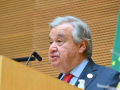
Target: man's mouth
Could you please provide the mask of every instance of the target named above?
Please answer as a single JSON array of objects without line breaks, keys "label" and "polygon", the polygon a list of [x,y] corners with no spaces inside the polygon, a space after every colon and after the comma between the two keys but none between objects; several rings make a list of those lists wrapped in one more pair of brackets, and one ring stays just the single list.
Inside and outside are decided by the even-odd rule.
[{"label": "man's mouth", "polygon": [[51,56],[53,58],[57,56]]},{"label": "man's mouth", "polygon": [[50,58],[50,60],[55,60],[60,57],[56,55],[51,55]]}]

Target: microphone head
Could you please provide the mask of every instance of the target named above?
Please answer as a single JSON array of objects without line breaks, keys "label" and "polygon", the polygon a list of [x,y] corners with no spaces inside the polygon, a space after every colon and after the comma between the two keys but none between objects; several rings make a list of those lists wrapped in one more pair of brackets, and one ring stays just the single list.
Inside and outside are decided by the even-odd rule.
[{"label": "microphone head", "polygon": [[40,61],[42,61],[42,57],[37,54],[37,52],[33,52],[33,56],[34,56]]},{"label": "microphone head", "polygon": [[110,52],[118,56],[120,56],[120,53],[119,53],[115,51],[113,50],[115,49],[111,49]]},{"label": "microphone head", "polygon": [[113,49],[111,49],[110,52],[113,53]]}]

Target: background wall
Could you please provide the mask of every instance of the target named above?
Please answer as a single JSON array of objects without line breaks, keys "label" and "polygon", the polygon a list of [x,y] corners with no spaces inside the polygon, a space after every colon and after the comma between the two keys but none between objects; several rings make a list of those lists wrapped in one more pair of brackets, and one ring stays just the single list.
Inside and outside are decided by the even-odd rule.
[{"label": "background wall", "polygon": [[[49,22],[51,22],[55,17],[60,16],[65,16],[69,15],[77,17],[81,19],[86,23],[87,23],[90,28],[92,36],[93,44],[93,54],[92,59],[98,64],[110,67],[111,59],[112,55],[109,50],[113,48],[114,39],[117,21],[120,1],[118,0],[95,0],[97,1],[91,0],[57,0],[59,1],[51,0],[31,0],[28,2],[27,0],[23,0],[13,1],[5,0],[7,1],[0,1],[0,55],[2,55],[6,56],[10,58],[27,57],[29,57],[32,52],[35,51],[43,58],[42,62],[37,61],[37,60],[29,62],[28,66],[29,66],[37,70],[41,71],[54,77],[57,77],[59,73],[54,67],[52,67],[48,60],[48,56],[49,42],[48,38],[50,30],[49,27]],[[23,65],[27,62],[22,62]]]}]

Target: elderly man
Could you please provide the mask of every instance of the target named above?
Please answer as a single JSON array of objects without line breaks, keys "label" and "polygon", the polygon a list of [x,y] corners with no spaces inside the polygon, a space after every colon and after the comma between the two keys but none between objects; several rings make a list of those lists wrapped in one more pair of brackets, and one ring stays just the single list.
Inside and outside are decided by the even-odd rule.
[{"label": "elderly man", "polygon": [[64,17],[58,17],[50,23],[50,27],[51,29],[49,37],[50,46],[49,49],[49,59],[52,65],[53,66],[57,68],[59,70],[60,74],[58,77],[58,79],[62,80],[71,84],[71,85],[78,86],[79,83],[78,80],[83,79],[85,80],[85,90],[106,90],[103,88],[97,88],[97,84],[108,85],[114,87],[116,87],[119,81],[119,77],[120,73],[114,70],[103,66],[97,65],[93,62],[91,58],[92,54],[92,42],[91,35],[90,31],[88,27],[84,22],[77,18],[71,16],[68,16]]}]

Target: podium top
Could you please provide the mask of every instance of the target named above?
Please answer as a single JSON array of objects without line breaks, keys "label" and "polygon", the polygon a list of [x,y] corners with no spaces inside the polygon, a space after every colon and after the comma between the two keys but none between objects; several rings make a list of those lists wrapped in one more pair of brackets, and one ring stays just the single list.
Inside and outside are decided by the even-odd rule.
[{"label": "podium top", "polygon": [[41,90],[39,89],[44,90],[83,90],[79,88],[78,88],[60,80],[50,76],[46,74],[29,67],[22,64],[18,62],[12,60],[4,56],[0,56],[0,90]]}]

